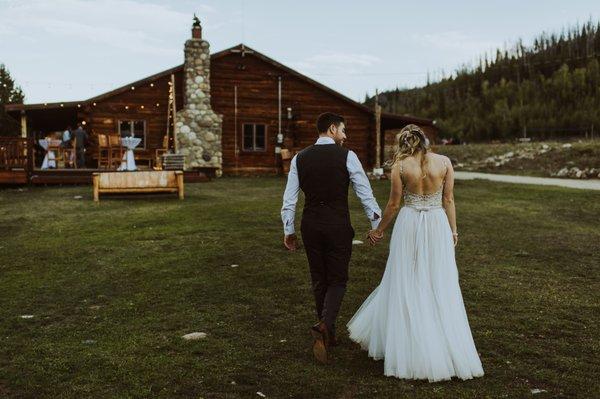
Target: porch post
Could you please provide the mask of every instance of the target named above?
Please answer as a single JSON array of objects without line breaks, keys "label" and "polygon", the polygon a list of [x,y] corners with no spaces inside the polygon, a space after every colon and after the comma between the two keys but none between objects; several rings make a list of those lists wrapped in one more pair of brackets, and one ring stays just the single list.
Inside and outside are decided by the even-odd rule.
[{"label": "porch post", "polygon": [[21,137],[23,138],[27,138],[27,120],[26,116],[25,111],[22,111],[21,114],[21,119],[20,123],[21,127]]}]

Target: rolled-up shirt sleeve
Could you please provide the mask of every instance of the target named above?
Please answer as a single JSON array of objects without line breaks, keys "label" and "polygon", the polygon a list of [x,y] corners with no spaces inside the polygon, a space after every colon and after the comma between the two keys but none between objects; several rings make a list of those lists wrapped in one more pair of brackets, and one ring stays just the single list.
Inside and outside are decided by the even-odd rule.
[{"label": "rolled-up shirt sleeve", "polygon": [[381,210],[374,196],[368,179],[357,156],[353,151],[349,151],[347,159],[347,167],[354,190],[361,202],[365,212],[371,224],[372,229],[378,228],[381,218]]},{"label": "rolled-up shirt sleeve", "polygon": [[290,166],[290,170],[288,176],[286,188],[283,197],[283,204],[281,210],[281,214],[283,225],[285,235],[290,235],[295,233],[295,225],[294,227],[296,206],[300,189],[299,185],[299,181],[296,164],[296,156],[294,156],[291,161]]}]

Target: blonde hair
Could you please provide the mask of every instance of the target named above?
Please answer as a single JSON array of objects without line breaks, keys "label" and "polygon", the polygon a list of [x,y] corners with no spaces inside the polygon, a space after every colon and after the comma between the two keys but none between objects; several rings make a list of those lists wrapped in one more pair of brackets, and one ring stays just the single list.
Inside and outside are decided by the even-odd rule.
[{"label": "blonde hair", "polygon": [[423,172],[423,178],[425,178],[427,174],[425,168],[426,162],[426,158],[425,156],[429,150],[429,141],[421,128],[414,124],[409,124],[403,128],[397,136],[397,148],[393,158],[392,165],[393,166],[404,159],[410,156],[413,156],[420,152],[422,153],[421,164],[421,168]]}]

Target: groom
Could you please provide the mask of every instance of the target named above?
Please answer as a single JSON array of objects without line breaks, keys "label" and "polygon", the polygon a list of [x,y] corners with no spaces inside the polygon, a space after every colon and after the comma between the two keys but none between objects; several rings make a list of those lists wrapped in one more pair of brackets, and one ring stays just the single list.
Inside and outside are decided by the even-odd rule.
[{"label": "groom", "polygon": [[301,233],[308,260],[317,314],[319,322],[310,329],[314,338],[313,351],[316,359],[322,363],[328,363],[328,351],[331,345],[336,347],[335,322],[346,288],[354,231],[351,224],[348,203],[348,188],[351,182],[374,229],[379,225],[381,211],[374,197],[367,177],[356,154],[342,146],[346,138],[344,117],[332,113],[323,113],[318,117],[316,125],[319,136],[315,144],[304,149],[292,159],[281,211],[284,228],[284,246],[291,251],[295,251],[298,246],[294,225],[295,209],[300,188],[305,194],[305,202],[301,224]]}]

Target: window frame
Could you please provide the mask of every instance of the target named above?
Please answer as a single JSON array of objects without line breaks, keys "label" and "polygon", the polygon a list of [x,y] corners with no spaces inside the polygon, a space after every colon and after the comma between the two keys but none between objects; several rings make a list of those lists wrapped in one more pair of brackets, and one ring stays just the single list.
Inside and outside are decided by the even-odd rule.
[{"label": "window frame", "polygon": [[[248,153],[267,153],[268,135],[268,125],[264,123],[250,122],[243,122],[241,131],[242,133],[242,151]],[[253,126],[253,144],[252,148],[245,148],[245,126],[247,125]],[[259,125],[264,127],[264,147],[261,149],[257,149],[256,142],[256,126],[260,126]]]},{"label": "window frame", "polygon": [[130,131],[134,131],[134,124],[137,122],[143,122],[143,146],[139,146],[134,149],[134,151],[141,150],[147,150],[147,119],[117,119],[117,129],[119,137],[123,138],[121,131],[121,123],[128,122],[130,127]]}]

